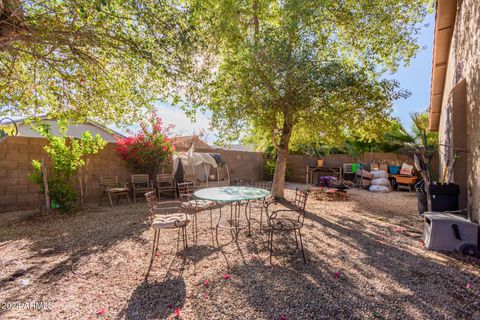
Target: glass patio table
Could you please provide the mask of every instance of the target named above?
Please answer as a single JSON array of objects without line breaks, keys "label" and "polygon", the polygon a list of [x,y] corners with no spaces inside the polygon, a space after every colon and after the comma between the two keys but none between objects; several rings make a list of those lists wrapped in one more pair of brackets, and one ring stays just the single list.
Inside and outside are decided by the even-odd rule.
[{"label": "glass patio table", "polygon": [[[237,186],[230,186],[226,187],[216,187],[200,189],[194,192],[195,197],[205,200],[213,201],[222,204],[231,203],[229,219],[225,220],[222,220],[222,207],[220,204],[219,209],[220,215],[216,227],[216,236],[217,244],[219,247],[218,234],[218,229],[223,228],[230,229],[232,234],[232,239],[237,240],[240,230],[248,227],[248,234],[251,234],[250,226],[249,207],[249,202],[255,200],[263,199],[270,194],[270,191],[260,188]],[[244,204],[245,219],[241,219],[242,204]]]}]

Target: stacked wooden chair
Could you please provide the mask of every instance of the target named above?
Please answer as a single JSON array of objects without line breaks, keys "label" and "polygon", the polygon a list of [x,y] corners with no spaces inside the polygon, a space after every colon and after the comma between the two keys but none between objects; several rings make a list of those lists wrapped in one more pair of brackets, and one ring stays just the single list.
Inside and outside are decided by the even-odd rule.
[{"label": "stacked wooden chair", "polygon": [[102,203],[103,199],[106,194],[109,201],[110,206],[113,207],[113,201],[112,197],[116,197],[117,204],[122,196],[125,196],[129,205],[130,205],[130,201],[128,184],[121,185],[118,180],[118,176],[107,176],[103,177],[100,177],[100,185],[102,189],[102,194],[100,198],[99,207]]},{"label": "stacked wooden chair", "polygon": [[134,203],[136,203],[136,200],[137,194],[144,194],[155,190],[152,182],[149,178],[149,174],[133,174],[131,177],[132,192],[133,194]]}]

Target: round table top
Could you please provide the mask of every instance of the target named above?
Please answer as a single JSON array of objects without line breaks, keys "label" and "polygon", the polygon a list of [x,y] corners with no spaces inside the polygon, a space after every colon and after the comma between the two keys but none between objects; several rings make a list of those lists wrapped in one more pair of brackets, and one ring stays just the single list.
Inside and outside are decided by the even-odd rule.
[{"label": "round table top", "polygon": [[237,186],[230,186],[226,187],[218,187],[206,188],[198,190],[193,194],[200,199],[215,201],[224,202],[229,202],[245,200],[254,200],[263,198],[269,195],[270,193],[268,190],[260,188]]}]

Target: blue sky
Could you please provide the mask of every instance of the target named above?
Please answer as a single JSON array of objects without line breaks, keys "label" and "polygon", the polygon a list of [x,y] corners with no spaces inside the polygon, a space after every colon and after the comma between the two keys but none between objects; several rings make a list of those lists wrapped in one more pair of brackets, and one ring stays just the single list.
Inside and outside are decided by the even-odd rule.
[{"label": "blue sky", "polygon": [[[425,111],[429,104],[429,96],[431,76],[431,70],[433,43],[434,14],[430,14],[427,18],[424,23],[421,34],[419,35],[418,42],[422,48],[411,62],[409,66],[402,67],[394,74],[388,74],[385,78],[398,80],[402,89],[406,89],[411,92],[411,96],[406,99],[395,101],[393,116],[398,117],[404,125],[407,130],[411,129],[412,123],[408,113],[412,112]],[[157,107],[165,123],[172,123],[176,125],[176,133],[180,135],[191,135],[195,132],[197,135],[202,129],[207,132],[207,141],[211,142],[215,141],[215,132],[209,130],[209,114],[197,113],[196,122],[192,122],[179,107],[173,107],[167,104],[159,103]]]}]

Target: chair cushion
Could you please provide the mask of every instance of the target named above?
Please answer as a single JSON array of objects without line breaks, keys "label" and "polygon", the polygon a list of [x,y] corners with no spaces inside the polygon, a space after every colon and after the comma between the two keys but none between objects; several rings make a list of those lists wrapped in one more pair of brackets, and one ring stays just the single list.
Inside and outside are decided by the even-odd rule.
[{"label": "chair cushion", "polygon": [[270,219],[269,224],[270,227],[275,230],[290,230],[299,229],[303,226],[302,225],[298,220],[286,218],[272,218],[274,219]]},{"label": "chair cushion", "polygon": [[182,207],[187,210],[197,211],[208,210],[206,209],[211,209],[217,206],[216,202],[205,200],[189,200],[191,201],[184,202],[182,203]]},{"label": "chair cushion", "polygon": [[152,227],[156,229],[160,229],[175,228],[186,226],[190,221],[190,217],[187,215],[183,213],[173,213],[171,214],[159,214],[155,215],[152,223]]},{"label": "chair cushion", "polygon": [[119,188],[112,188],[108,189],[111,190],[109,191],[114,193],[125,192],[129,192],[129,189],[127,188],[117,187]]}]

